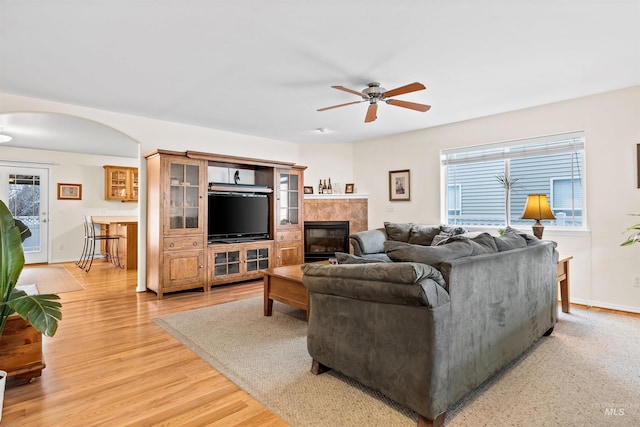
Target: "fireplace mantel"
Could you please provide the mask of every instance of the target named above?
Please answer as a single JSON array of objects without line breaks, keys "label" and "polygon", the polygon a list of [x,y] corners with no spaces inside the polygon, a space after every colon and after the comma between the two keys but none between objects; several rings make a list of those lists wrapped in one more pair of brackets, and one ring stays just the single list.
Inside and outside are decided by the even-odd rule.
[{"label": "fireplace mantel", "polygon": [[305,194],[304,197],[305,200],[316,200],[337,199],[368,199],[369,194]]}]

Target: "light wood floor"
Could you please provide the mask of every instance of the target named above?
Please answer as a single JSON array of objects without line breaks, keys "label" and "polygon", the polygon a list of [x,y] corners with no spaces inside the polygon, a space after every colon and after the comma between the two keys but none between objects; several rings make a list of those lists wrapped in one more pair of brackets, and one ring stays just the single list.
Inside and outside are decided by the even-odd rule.
[{"label": "light wood floor", "polygon": [[207,294],[195,291],[167,295],[158,301],[154,293],[135,293],[137,272],[118,269],[105,262],[96,262],[89,273],[84,273],[72,263],[62,264],[87,290],[61,294],[63,317],[56,335],[51,338],[44,337],[43,350],[47,366],[40,377],[30,384],[9,386],[6,390],[2,426],[197,426],[206,425],[229,426],[287,426],[284,422],[224,377],[152,322],[152,318],[171,313],[199,308],[263,294],[262,282],[217,287]]}]

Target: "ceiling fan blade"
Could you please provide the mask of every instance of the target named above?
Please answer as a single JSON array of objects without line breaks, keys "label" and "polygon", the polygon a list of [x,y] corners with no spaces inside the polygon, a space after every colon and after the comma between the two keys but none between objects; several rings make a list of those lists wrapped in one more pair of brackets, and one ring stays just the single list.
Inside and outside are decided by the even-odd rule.
[{"label": "ceiling fan blade", "polygon": [[354,90],[341,86],[331,86],[332,88],[344,91],[357,95],[361,97],[365,97],[365,95],[361,92]]},{"label": "ceiling fan blade", "polygon": [[405,108],[412,109],[418,111],[424,112],[428,111],[431,107],[432,106],[421,104],[415,103],[399,100],[386,100],[385,102],[388,104]]},{"label": "ceiling fan blade", "polygon": [[355,101],[353,102],[352,102],[341,104],[323,108],[317,109],[317,111],[324,111],[336,108],[345,106],[360,103],[365,101]]},{"label": "ceiling fan blade", "polygon": [[368,108],[367,113],[365,119],[365,123],[371,122],[376,120],[377,116],[377,103],[372,103]]},{"label": "ceiling fan blade", "polygon": [[388,98],[399,95],[426,89],[424,85],[418,82],[415,82],[410,84],[387,91],[384,93],[384,97]]}]

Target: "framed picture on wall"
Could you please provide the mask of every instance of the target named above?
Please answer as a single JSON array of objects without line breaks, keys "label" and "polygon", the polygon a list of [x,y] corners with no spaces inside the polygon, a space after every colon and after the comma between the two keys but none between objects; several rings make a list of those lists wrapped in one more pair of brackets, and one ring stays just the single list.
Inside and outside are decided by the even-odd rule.
[{"label": "framed picture on wall", "polygon": [[398,170],[394,171],[389,171],[389,201],[410,201],[410,170]]},{"label": "framed picture on wall", "polygon": [[74,184],[58,183],[58,200],[82,200],[82,184]]},{"label": "framed picture on wall", "polygon": [[345,185],[345,194],[353,194],[354,192],[354,184],[352,183],[348,183],[346,184]]},{"label": "framed picture on wall", "polygon": [[313,187],[311,186],[304,186],[304,194],[314,194]]}]

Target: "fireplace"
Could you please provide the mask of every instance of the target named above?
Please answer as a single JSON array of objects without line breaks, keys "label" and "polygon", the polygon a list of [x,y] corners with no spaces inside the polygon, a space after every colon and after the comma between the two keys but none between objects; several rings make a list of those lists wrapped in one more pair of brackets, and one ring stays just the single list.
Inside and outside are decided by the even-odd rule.
[{"label": "fireplace", "polygon": [[335,252],[342,252],[349,253],[349,221],[304,221],[304,258],[305,262],[310,262],[324,260],[334,257]]}]

